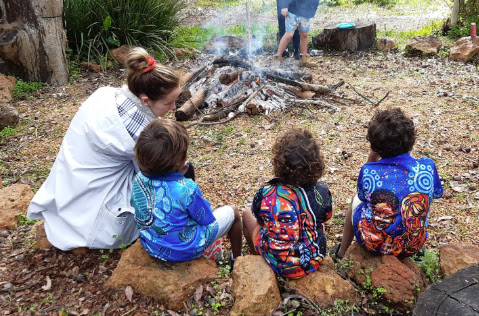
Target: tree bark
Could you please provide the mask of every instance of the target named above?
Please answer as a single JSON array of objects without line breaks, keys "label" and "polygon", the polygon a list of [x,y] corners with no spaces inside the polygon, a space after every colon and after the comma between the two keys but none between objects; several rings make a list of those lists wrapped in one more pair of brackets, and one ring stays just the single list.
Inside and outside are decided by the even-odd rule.
[{"label": "tree bark", "polygon": [[61,85],[68,82],[68,69],[65,51],[66,45],[66,37],[63,29],[62,18],[63,0],[0,0],[0,58],[5,62],[6,70],[27,81],[39,81],[44,83]]},{"label": "tree bark", "polygon": [[458,21],[460,6],[460,0],[454,0],[451,15],[451,25],[456,25]]},{"label": "tree bark", "polygon": [[320,34],[312,38],[313,47],[318,48],[328,46],[336,50],[342,51],[347,50],[352,51],[365,50],[370,48],[373,46],[376,36],[376,24],[373,22],[362,22],[355,22],[355,26],[348,29],[340,29],[337,27],[338,23],[331,24],[325,27],[323,33]]}]

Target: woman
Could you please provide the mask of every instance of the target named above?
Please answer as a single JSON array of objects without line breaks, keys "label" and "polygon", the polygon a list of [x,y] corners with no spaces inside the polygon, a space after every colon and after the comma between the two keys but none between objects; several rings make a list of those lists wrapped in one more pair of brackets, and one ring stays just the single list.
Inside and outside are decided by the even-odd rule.
[{"label": "woman", "polygon": [[95,248],[117,248],[138,238],[139,234],[134,221],[134,209],[129,205],[133,178],[138,171],[134,158],[133,148],[140,133],[147,124],[175,109],[175,102],[179,93],[179,77],[170,69],[157,63],[143,48],[134,48],[129,54],[127,60],[127,84],[120,88],[102,87],[92,94],[82,105],[72,121],[66,133],[56,160],[48,177],[34,197],[29,207],[27,216],[31,219],[45,219],[45,229],[48,239],[55,247],[64,250],[82,247]]}]

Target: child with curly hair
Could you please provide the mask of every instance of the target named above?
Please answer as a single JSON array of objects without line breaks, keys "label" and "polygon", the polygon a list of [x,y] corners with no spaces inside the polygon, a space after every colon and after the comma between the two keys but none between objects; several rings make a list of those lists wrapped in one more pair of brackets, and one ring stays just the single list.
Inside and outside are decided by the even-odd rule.
[{"label": "child with curly hair", "polygon": [[241,254],[242,240],[242,233],[241,216],[237,207],[224,206],[212,211],[209,201],[203,198],[198,184],[184,176],[188,168],[186,163],[189,140],[188,134],[184,126],[174,121],[164,119],[153,121],[146,126],[139,136],[134,149],[140,172],[134,177],[131,202],[135,209],[135,218],[137,225],[140,229],[140,241],[149,254],[154,257],[166,261],[189,261],[201,257],[207,248],[218,239],[227,234],[231,242],[232,254],[232,260]]},{"label": "child with curly hair", "polygon": [[406,116],[400,108],[394,108],[377,112],[369,123],[366,139],[370,142],[371,150],[367,162],[361,169],[357,184],[357,194],[353,198],[345,220],[342,242],[332,247],[329,254],[337,263],[343,256],[355,237],[360,245],[370,252],[379,255],[391,254],[397,256],[410,256],[420,251],[427,238],[427,230],[430,207],[433,200],[442,196],[443,190],[434,162],[429,158],[413,158],[410,153],[415,143],[416,133],[412,119]]},{"label": "child with curly hair", "polygon": [[273,150],[273,166],[275,178],[266,183],[256,192],[251,211],[245,211],[243,215],[243,228],[245,237],[253,254],[261,254],[272,269],[280,276],[291,278],[299,278],[316,271],[319,267],[326,253],[326,241],[322,225],[332,216],[332,200],[330,191],[325,184],[317,182],[324,170],[324,163],[320,153],[320,148],[310,131],[295,129],[287,132],[274,143]]}]

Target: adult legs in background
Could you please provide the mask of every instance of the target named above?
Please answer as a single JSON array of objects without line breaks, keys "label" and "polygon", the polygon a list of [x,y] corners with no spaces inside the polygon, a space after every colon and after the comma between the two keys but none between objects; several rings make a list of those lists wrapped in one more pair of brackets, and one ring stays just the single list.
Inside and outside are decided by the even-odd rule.
[{"label": "adult legs in background", "polygon": [[[278,42],[282,39],[285,32],[285,18],[281,13],[281,8],[279,8],[278,3],[277,1],[277,15],[278,23],[279,35]],[[298,30],[297,29],[294,33],[292,40],[293,42],[294,53],[295,59],[299,59],[300,39],[300,35]],[[289,53],[285,50],[282,54],[282,57],[288,57]]]}]

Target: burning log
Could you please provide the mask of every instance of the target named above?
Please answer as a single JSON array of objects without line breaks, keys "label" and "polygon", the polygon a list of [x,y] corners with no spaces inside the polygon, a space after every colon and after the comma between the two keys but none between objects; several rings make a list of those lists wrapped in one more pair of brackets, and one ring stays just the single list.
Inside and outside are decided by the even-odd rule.
[{"label": "burning log", "polygon": [[198,109],[203,102],[204,102],[206,94],[206,90],[202,88],[199,88],[194,95],[190,98],[175,112],[175,116],[178,121],[185,121],[192,117],[193,115]]}]

